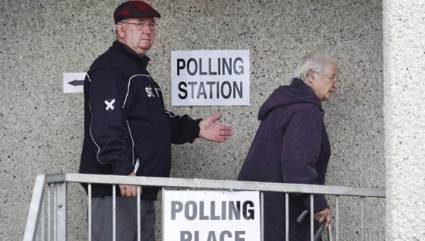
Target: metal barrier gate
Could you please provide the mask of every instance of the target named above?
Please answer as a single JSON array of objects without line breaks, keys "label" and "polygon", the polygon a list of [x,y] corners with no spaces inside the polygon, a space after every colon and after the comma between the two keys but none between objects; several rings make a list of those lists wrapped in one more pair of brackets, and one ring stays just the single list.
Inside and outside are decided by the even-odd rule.
[{"label": "metal barrier gate", "polygon": [[[335,186],[279,183],[237,181],[198,179],[143,177],[107,175],[69,174],[62,173],[58,174],[38,175],[35,182],[24,235],[23,241],[35,241],[46,240],[63,241],[67,240],[67,197],[68,193],[67,188],[67,183],[86,183],[88,186],[88,213],[91,213],[91,194],[92,184],[111,184],[113,193],[113,223],[115,224],[115,201],[117,185],[123,184],[134,185],[138,186],[137,191],[137,206],[139,211],[140,205],[140,194],[141,186],[155,186],[165,188],[192,188],[213,190],[248,191],[259,191],[261,194],[261,204],[262,202],[263,192],[280,192],[285,194],[286,203],[285,208],[285,233],[286,241],[289,241],[288,202],[289,194],[293,193],[310,195],[310,210],[314,210],[314,195],[320,194],[331,195],[335,196],[335,235],[336,241],[340,241],[339,222],[340,224],[340,213],[339,200],[340,196],[346,196],[359,197],[361,200],[361,240],[365,241],[365,198],[369,197],[380,198],[385,198],[385,189],[375,188],[349,187]],[[314,212],[310,212],[310,239],[314,241]],[[91,215],[88,215],[88,240],[91,241]],[[138,240],[140,240],[140,217],[138,211]],[[112,226],[113,240],[116,240],[115,233],[115,225]],[[45,212],[47,204],[47,216]]]}]

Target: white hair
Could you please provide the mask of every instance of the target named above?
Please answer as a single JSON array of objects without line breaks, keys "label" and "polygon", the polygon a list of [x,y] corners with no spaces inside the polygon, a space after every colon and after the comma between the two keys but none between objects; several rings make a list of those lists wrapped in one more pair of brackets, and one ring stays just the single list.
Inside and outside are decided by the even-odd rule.
[{"label": "white hair", "polygon": [[295,76],[303,80],[307,77],[307,74],[309,70],[311,70],[315,72],[322,73],[328,65],[332,64],[336,64],[336,58],[335,51],[333,51],[325,49],[319,49],[303,57],[302,59],[297,65],[295,73]]}]

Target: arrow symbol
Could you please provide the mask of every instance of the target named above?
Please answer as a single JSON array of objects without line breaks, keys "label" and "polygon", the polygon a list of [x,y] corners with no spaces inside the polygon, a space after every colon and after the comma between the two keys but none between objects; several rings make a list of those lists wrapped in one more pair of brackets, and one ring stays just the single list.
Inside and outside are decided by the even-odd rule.
[{"label": "arrow symbol", "polygon": [[84,80],[72,80],[74,81],[70,81],[68,84],[75,86],[84,85]]}]

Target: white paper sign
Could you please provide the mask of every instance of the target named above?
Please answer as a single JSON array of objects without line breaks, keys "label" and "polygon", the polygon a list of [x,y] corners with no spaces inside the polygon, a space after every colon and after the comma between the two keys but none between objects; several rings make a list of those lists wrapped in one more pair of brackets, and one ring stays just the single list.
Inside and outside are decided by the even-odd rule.
[{"label": "white paper sign", "polygon": [[250,65],[249,50],[199,50],[197,51],[172,51],[171,56],[171,79],[172,101],[172,106],[188,106],[249,105],[250,89]]},{"label": "white paper sign", "polygon": [[163,241],[260,241],[260,209],[259,192],[253,191],[230,192],[218,191],[163,191]]},{"label": "white paper sign", "polygon": [[79,73],[63,73],[63,92],[66,93],[83,93],[83,89],[84,81],[86,74],[85,72],[81,72]]}]

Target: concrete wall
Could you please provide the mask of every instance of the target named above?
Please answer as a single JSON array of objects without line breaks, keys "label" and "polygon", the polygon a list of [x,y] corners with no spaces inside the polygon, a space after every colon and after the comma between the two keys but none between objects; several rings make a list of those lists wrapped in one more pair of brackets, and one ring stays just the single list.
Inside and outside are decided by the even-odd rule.
[{"label": "concrete wall", "polygon": [[[237,175],[259,123],[256,118],[259,107],[272,91],[281,84],[287,84],[297,62],[303,54],[321,43],[336,48],[339,53],[341,77],[337,93],[329,103],[325,104],[327,125],[333,151],[328,173],[328,184],[354,186],[384,187],[384,162],[382,48],[382,10],[381,1],[317,1],[313,0],[291,1],[232,1],[186,0],[182,1],[162,0],[152,0],[153,5],[164,15],[158,22],[158,40],[148,55],[153,60],[149,68],[152,74],[162,87],[167,106],[178,114],[188,113],[195,117],[204,117],[218,110],[224,114],[223,121],[232,124],[235,129],[235,136],[225,144],[216,145],[198,140],[194,144],[173,147],[173,176],[218,179],[234,179]],[[36,173],[76,172],[78,168],[83,125],[83,96],[79,94],[62,94],[62,72],[85,71],[96,57],[109,47],[114,38],[112,13],[117,1],[52,1],[8,0],[0,5],[0,53],[1,95],[0,116],[0,224],[0,237],[5,237],[9,240],[19,240],[22,235],[33,183]],[[170,108],[170,49],[182,50],[199,49],[249,49],[251,53],[251,107]],[[70,240],[83,240],[85,236],[85,197],[78,185],[72,185],[70,197]],[[342,199],[342,234],[346,240],[354,240],[359,237],[358,199]],[[384,231],[383,224],[383,201],[367,200],[368,220],[372,225],[367,229],[370,240],[382,240]]]},{"label": "concrete wall", "polygon": [[385,74],[385,109],[385,145],[387,200],[386,212],[387,216],[387,240],[408,240],[414,241],[425,240],[425,180],[424,176],[425,168],[425,151],[424,147],[425,131],[424,120],[425,96],[424,91],[425,85],[423,75],[425,71],[425,41],[423,37],[425,33],[424,23],[425,15],[425,2],[421,1],[415,2],[406,1],[386,0],[384,4],[384,36],[385,62],[384,66]]}]

